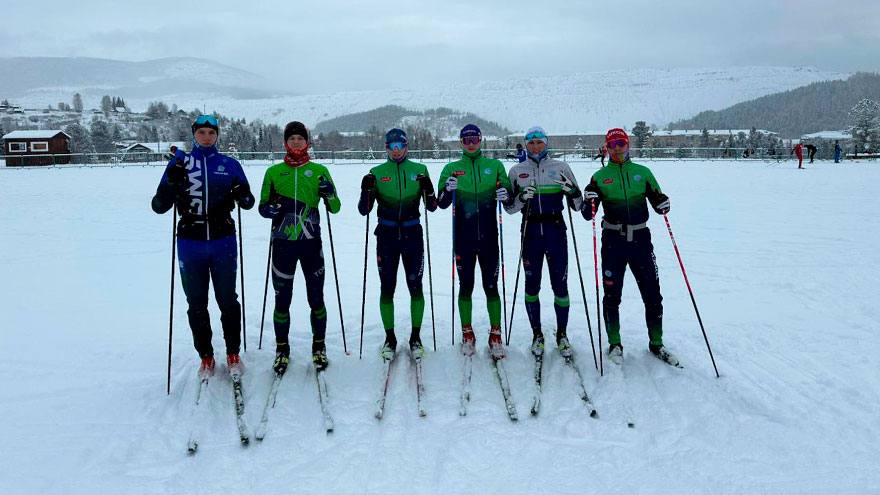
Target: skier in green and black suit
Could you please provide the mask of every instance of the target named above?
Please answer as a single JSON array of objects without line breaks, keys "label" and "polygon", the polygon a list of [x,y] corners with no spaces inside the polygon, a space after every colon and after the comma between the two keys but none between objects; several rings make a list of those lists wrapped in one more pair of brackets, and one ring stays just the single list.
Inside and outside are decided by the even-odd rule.
[{"label": "skier in green and black suit", "polygon": [[420,203],[423,199],[429,212],[436,210],[437,202],[427,168],[423,164],[410,161],[407,157],[408,146],[407,136],[403,130],[395,128],[386,132],[386,148],[389,157],[387,161],[375,167],[362,179],[360,200],[358,207],[361,215],[368,215],[372,210],[374,202],[378,203],[377,213],[378,225],[374,232],[377,239],[377,262],[380,279],[380,312],[386,335],[381,351],[383,359],[392,359],[397,343],[394,330],[394,307],[393,298],[397,281],[398,265],[402,261],[411,298],[410,309],[412,329],[409,340],[410,348],[414,358],[420,359],[424,354],[420,333],[425,304],[422,286],[424,259],[423,231],[420,222]]},{"label": "skier in green and black suit", "polygon": [[273,367],[277,373],[283,374],[289,364],[290,348],[289,340],[290,318],[289,310],[292,298],[293,282],[297,261],[301,266],[305,280],[313,338],[312,351],[314,365],[321,369],[325,369],[328,363],[326,352],[325,337],[327,315],[323,293],[325,270],[319,222],[320,218],[319,205],[322,198],[331,213],[338,213],[341,205],[328,169],[323,165],[311,161],[308,152],[309,132],[301,122],[291,122],[285,127],[284,135],[286,154],[283,161],[268,168],[263,181],[259,209],[261,216],[272,219],[272,279],[275,292],[274,328],[276,337],[276,356]]},{"label": "skier in green and black suit", "polygon": [[648,224],[648,202],[658,214],[665,215],[670,209],[669,199],[662,191],[652,172],[645,166],[632,162],[629,158],[629,137],[623,129],[615,128],[606,133],[606,144],[610,157],[608,165],[594,173],[584,192],[585,204],[581,211],[585,219],[592,220],[594,207],[589,204],[591,200],[597,209],[600,202],[603,207],[601,261],[604,291],[603,308],[609,345],[609,358],[616,363],[622,362],[619,309],[626,267],[629,266],[636,280],[644,304],[650,352],[671,364],[677,364],[677,359],[664,348],[662,338],[662,321],[663,311],[658,272]]},{"label": "skier in green and black suit", "polygon": [[475,271],[478,260],[480,265],[483,289],[486,295],[490,323],[489,348],[494,358],[499,359],[505,356],[501,336],[501,302],[498,289],[499,253],[496,207],[499,201],[505,204],[511,203],[510,182],[504,167],[500,161],[483,156],[480,148],[482,140],[481,131],[476,125],[468,124],[460,132],[460,141],[463,152],[462,158],[445,166],[440,175],[438,203],[440,208],[448,208],[455,197],[454,240],[454,250],[460,285],[458,300],[462,331],[462,352],[466,355],[472,355],[475,350],[475,335],[471,324],[472,310],[472,294],[475,282]]}]

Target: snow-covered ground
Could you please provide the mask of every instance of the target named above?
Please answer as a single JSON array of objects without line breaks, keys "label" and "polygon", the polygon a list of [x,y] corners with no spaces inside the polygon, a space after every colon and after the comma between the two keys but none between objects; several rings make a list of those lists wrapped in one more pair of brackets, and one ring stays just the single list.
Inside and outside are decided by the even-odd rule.
[{"label": "snow-covered ground", "polygon": [[[237,440],[229,385],[221,371],[209,390],[207,422],[198,455],[187,457],[185,450],[197,366],[179,284],[176,293],[172,391],[165,395],[171,215],[156,216],[148,206],[161,170],[155,167],[2,170],[0,285],[0,382],[5,384],[0,409],[0,493],[399,493],[878,493],[880,477],[876,464],[880,448],[880,346],[877,280],[879,219],[872,211],[880,170],[876,163],[818,164],[797,171],[791,163],[719,162],[649,163],[672,201],[671,220],[722,375],[716,380],[664,224],[655,215],[651,222],[664,296],[666,343],[683,360],[685,370],[672,369],[647,354],[642,304],[629,274],[622,309],[626,377],[606,361],[606,376],[601,378],[592,366],[576,267],[569,267],[572,314],[570,333],[600,418],[591,420],[575,394],[571,373],[554,353],[546,361],[544,404],[540,417],[529,417],[531,359],[527,353],[529,332],[520,300],[507,364],[521,421],[510,423],[484,349],[475,365],[470,415],[458,417],[459,354],[450,344],[450,212],[430,215],[437,349],[425,359],[428,417],[417,417],[413,371],[404,359],[395,368],[384,421],[372,417],[381,382],[377,351],[382,339],[374,258],[370,254],[363,360],[357,359],[365,221],[354,208],[365,164],[332,166],[344,207],[333,223],[350,357],[343,354],[332,275],[327,278],[329,386],[336,431],[328,437],[322,429],[314,377],[308,364],[309,330],[301,277],[297,276],[293,309],[293,365],[282,384],[265,441],[242,449]],[[248,423],[256,425],[270,380],[273,351],[270,315],[262,351],[257,346],[269,224],[254,211],[244,213],[247,334],[245,389]],[[574,217],[589,307],[595,325],[590,224]],[[517,250],[516,217],[505,216],[508,306],[512,299]],[[478,288],[474,308],[479,341],[484,346],[488,321]],[[586,183],[597,162],[573,163],[579,182]],[[398,322],[405,329],[405,284],[398,285]],[[550,326],[552,296],[546,282],[542,294],[545,323]],[[245,168],[256,189],[265,165]],[[424,332],[431,344],[431,311],[427,311]],[[215,332],[215,346],[222,355],[222,338]],[[220,316],[212,302],[215,330]],[[434,176],[443,164],[431,163]]]}]

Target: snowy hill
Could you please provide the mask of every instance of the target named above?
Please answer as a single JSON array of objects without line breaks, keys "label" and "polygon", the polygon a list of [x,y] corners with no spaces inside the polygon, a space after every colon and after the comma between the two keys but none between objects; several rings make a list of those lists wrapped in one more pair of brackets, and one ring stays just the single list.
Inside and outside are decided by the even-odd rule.
[{"label": "snowy hill", "polygon": [[186,57],[167,58],[137,62],[81,57],[14,57],[0,59],[4,70],[0,78],[0,94],[5,98],[21,99],[27,103],[46,100],[46,104],[64,101],[70,102],[73,93],[81,92],[87,105],[92,101],[97,101],[104,94],[120,95],[149,101],[165,95],[191,92],[195,86],[203,96],[262,98],[273,93],[266,89],[266,80],[258,75],[209,60]]},{"label": "snowy hill", "polygon": [[[331,267],[324,287],[328,312],[329,396],[337,429],[331,436],[323,432],[314,376],[308,365],[308,318],[301,274],[296,274],[292,318],[293,363],[281,386],[266,440],[242,449],[237,438],[230,387],[222,365],[210,387],[200,452],[189,459],[185,453],[197,364],[179,280],[175,299],[172,395],[165,395],[171,217],[152,213],[148,206],[161,170],[156,167],[0,170],[4,254],[0,261],[0,346],[3,350],[0,490],[3,494],[188,493],[453,493],[752,494],[859,494],[880,492],[876,460],[880,443],[880,332],[876,273],[880,216],[864,214],[864,205],[874,202],[880,168],[868,163],[818,163],[798,172],[791,162],[648,162],[673,204],[670,217],[722,375],[716,380],[662,219],[650,219],[664,299],[665,342],[683,361],[685,370],[672,369],[647,354],[643,310],[634,280],[627,274],[621,313],[626,360],[622,371],[605,362],[606,377],[599,377],[592,364],[576,268],[570,265],[571,335],[599,418],[590,418],[575,394],[571,374],[553,353],[546,358],[543,411],[534,419],[526,413],[532,390],[527,324],[520,292],[507,366],[521,421],[510,423],[483,348],[475,365],[469,415],[458,416],[460,355],[450,344],[450,212],[430,214],[438,350],[425,357],[427,418],[417,417],[412,369],[403,359],[394,370],[384,420],[372,417],[382,381],[377,351],[382,339],[373,235],[370,244],[363,360],[357,360],[365,222],[355,209],[360,179],[371,164],[330,164],[344,206],[333,222],[348,346],[353,356],[344,355]],[[248,351],[244,353],[246,418],[255,427],[269,386],[273,343],[271,294],[262,351],[257,346],[269,224],[253,210],[243,213]],[[590,223],[574,218],[594,330]],[[510,306],[518,248],[515,217],[505,216],[506,295]],[[474,294],[474,323],[481,348],[486,338],[485,300],[479,287]],[[400,279],[395,302],[401,330],[408,319],[405,284]],[[552,319],[552,297],[546,277],[541,296],[545,323]],[[598,163],[573,163],[578,181],[585,182]],[[260,184],[266,165],[246,166],[251,184]],[[219,316],[212,300],[215,348],[222,353]],[[431,312],[426,310],[423,337],[431,345]],[[428,167],[435,177],[443,163],[431,162]],[[329,241],[324,237],[324,257],[330,262]]]},{"label": "snowy hill", "polygon": [[[690,117],[702,111],[721,109],[740,102],[820,81],[847,78],[849,74],[806,68],[784,67],[727,67],[709,68],[646,69],[596,72],[570,75],[556,75],[542,69],[541,76],[506,80],[491,80],[491,74],[481,83],[438,83],[432,86],[263,98],[264,92],[257,98],[225,93],[205,83],[194,84],[192,80],[211,81],[198,75],[198,71],[186,71],[193,79],[174,81],[173,87],[150,87],[166,83],[142,83],[143,87],[130,86],[135,94],[114,90],[136,111],[143,111],[149,102],[159,99],[186,109],[201,108],[251,120],[258,118],[282,125],[291,120],[300,120],[310,125],[344,115],[372,110],[387,105],[396,105],[415,110],[424,110],[441,107],[472,113],[516,131],[523,130],[538,122],[554,135],[604,129],[614,126],[632,126],[637,119],[658,125]],[[62,101],[69,101],[77,83],[71,82],[62,90],[58,88],[31,91],[15,101],[25,106],[39,108]],[[236,73],[229,85],[248,82],[247,75]],[[97,100],[90,96],[86,102],[87,107],[94,106]],[[155,72],[162,74],[167,68]]]}]

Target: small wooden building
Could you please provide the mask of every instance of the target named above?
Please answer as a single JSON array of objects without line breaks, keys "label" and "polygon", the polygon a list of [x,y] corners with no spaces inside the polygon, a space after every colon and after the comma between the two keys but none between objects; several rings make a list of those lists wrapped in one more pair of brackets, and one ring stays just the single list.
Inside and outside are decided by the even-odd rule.
[{"label": "small wooden building", "polygon": [[3,136],[3,153],[6,158],[6,166],[28,166],[43,165],[66,164],[70,162],[70,136],[61,130],[16,130]]}]

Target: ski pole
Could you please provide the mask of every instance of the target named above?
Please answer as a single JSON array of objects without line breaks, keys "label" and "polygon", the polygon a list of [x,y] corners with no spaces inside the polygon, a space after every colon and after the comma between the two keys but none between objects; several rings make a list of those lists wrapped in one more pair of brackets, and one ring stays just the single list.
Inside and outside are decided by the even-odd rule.
[{"label": "ski pole", "polygon": [[703,336],[716,374],[716,378],[720,378],[711,348],[708,339],[693,293],[679,250],[672,231],[670,223],[666,214],[663,215],[670,238],[681,269],[697,318],[702,331]]},{"label": "ski pole", "polygon": [[591,200],[592,220],[593,245],[594,271],[595,276],[597,323],[597,328],[599,348],[599,364],[600,376],[603,376],[602,336],[601,325],[602,319],[597,316],[600,314],[599,290],[600,286],[599,279],[598,263],[596,223],[595,218],[597,209],[595,201]]},{"label": "ski pole", "polygon": [[586,301],[585,288],[583,280],[579,257],[579,253],[571,210],[571,205],[567,205],[571,233],[575,254],[576,264],[578,272],[583,304],[588,327],[588,331],[590,339],[592,351],[594,359],[594,365],[598,371],[598,362],[596,356],[596,350],[592,330],[591,322]]},{"label": "ski pole", "polygon": [[325,211],[327,220],[328,232],[330,241],[331,253],[337,295],[337,299],[342,336],[345,355],[351,355],[347,349],[347,346],[343,315],[341,304],[341,298],[339,286],[338,273],[336,261],[335,250],[329,209],[325,202]]},{"label": "ski pole", "polygon": [[433,293],[432,270],[429,227],[427,201],[427,195],[423,193],[423,199],[425,206],[425,222],[426,244],[429,277],[429,294],[431,311],[432,327],[432,334],[434,351],[436,351],[436,330]]},{"label": "ski pole", "polygon": [[176,203],[173,209],[172,238],[171,269],[170,296],[169,323],[168,345],[167,374],[166,395],[170,395],[171,371],[172,347],[173,325],[173,317],[175,268],[176,248],[176,234],[177,214]]},{"label": "ski pole", "polygon": [[520,279],[520,270],[522,266],[524,243],[526,233],[528,224],[528,218],[531,204],[530,199],[526,204],[522,225],[520,249],[515,280],[515,286],[512,303],[511,304],[511,311],[506,340],[509,346],[509,341],[512,331],[512,326],[514,322],[514,318],[517,296],[519,277]]},{"label": "ski pole", "polygon": [[262,305],[261,322],[258,349],[261,349],[262,343],[267,297],[268,289],[269,277],[273,247],[272,236],[272,232],[270,228],[270,236],[266,267],[266,272],[264,290],[264,296]]},{"label": "ski pole", "polygon": [[499,229],[500,251],[501,267],[502,289],[502,293],[504,316],[504,325],[505,331],[508,327],[507,306],[506,293],[506,275],[504,255],[503,228],[502,203],[498,200],[498,223]]},{"label": "ski pole", "polygon": [[362,359],[364,326],[365,310],[366,280],[367,282],[367,260],[369,233],[370,215],[369,212],[366,216],[365,241],[364,254],[363,286],[362,291],[362,298],[361,319],[360,332],[359,355],[359,359]]},{"label": "ski pole", "polygon": [[243,342],[244,351],[247,352],[246,321],[245,289],[244,280],[244,266],[243,243],[243,232],[241,216],[241,207],[237,205],[239,240],[240,276],[241,287],[242,295],[241,293],[242,302],[241,307]]},{"label": "ski pole", "polygon": [[452,345],[455,346],[455,309],[456,295],[455,291],[456,261],[455,251],[456,233],[456,190],[453,188],[452,195],[452,265],[451,288],[451,324],[450,326],[452,338]]}]

